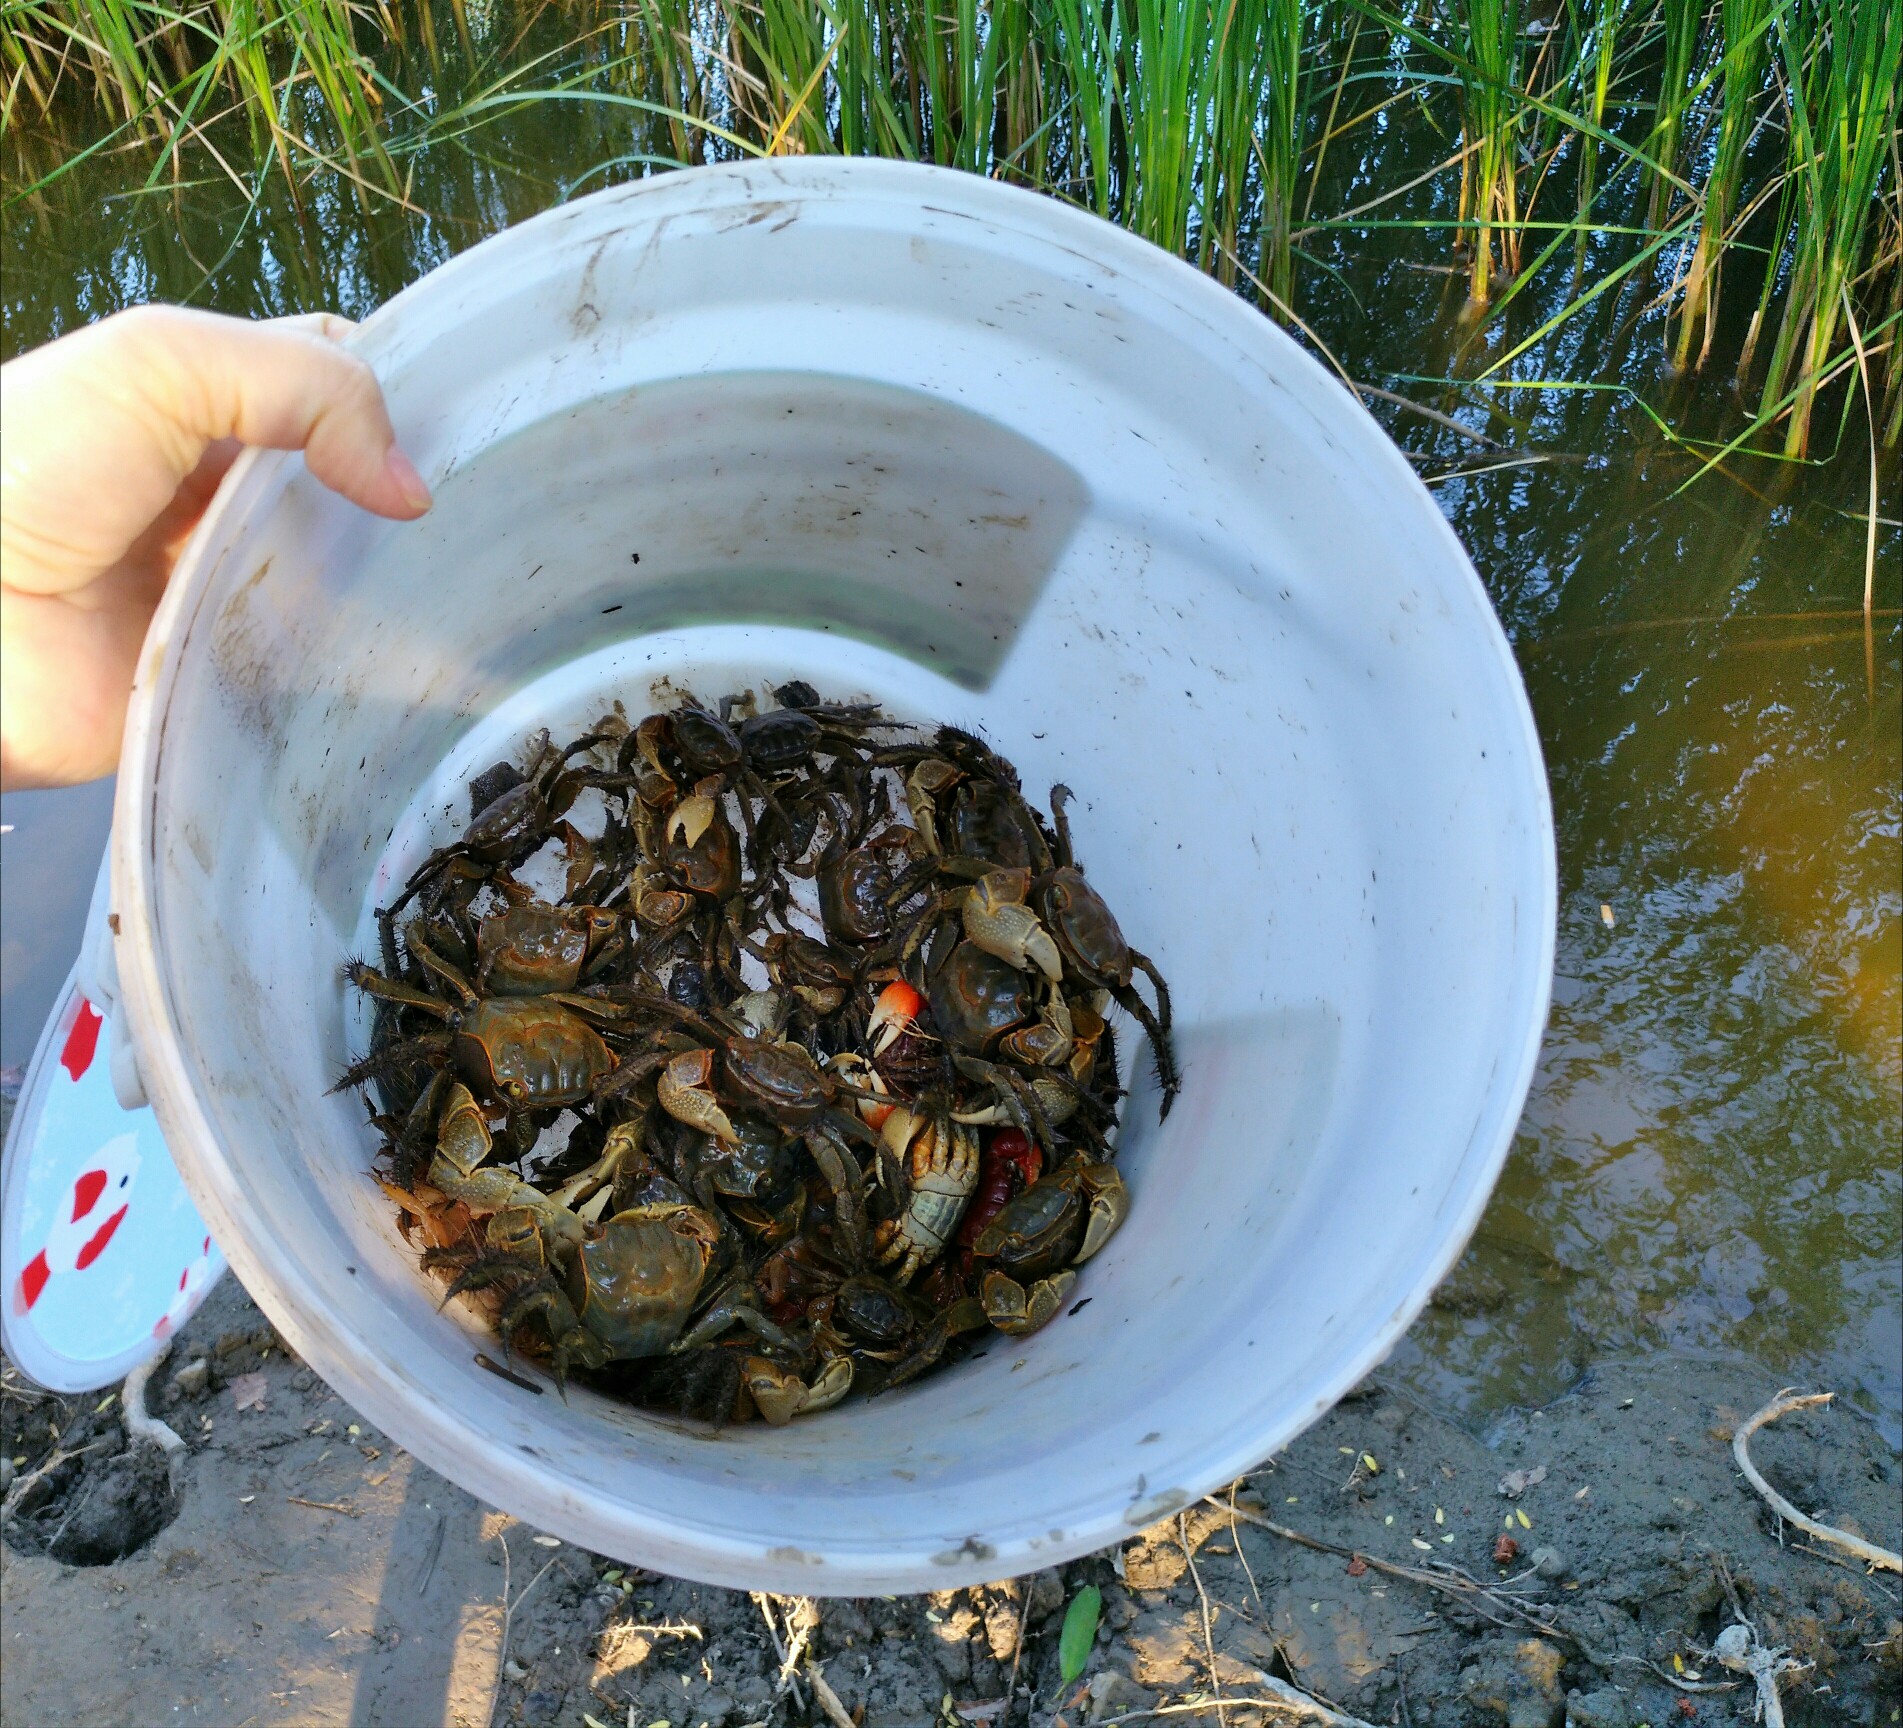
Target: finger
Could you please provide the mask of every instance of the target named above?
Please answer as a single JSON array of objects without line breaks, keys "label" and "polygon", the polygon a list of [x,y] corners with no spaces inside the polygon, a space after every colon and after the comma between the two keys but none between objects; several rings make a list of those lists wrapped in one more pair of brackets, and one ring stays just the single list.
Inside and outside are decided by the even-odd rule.
[{"label": "finger", "polygon": [[427,509],[428,492],[396,446],[381,394],[369,369],[332,339],[349,331],[348,322],[330,315],[263,325],[170,307],[144,307],[109,318],[0,365],[0,415],[7,432],[0,454],[0,583],[17,591],[75,593],[119,562],[169,508],[214,444],[232,438],[307,450],[307,464],[318,478],[375,511],[401,520]]},{"label": "finger", "polygon": [[126,324],[131,376],[149,411],[194,442],[193,466],[207,444],[228,437],[249,445],[302,450],[310,472],[324,484],[374,513],[401,520],[414,518],[430,508],[429,491],[397,443],[379,385],[368,365],[336,344],[352,325],[330,314],[258,324],[182,308],[162,307]]},{"label": "finger", "polygon": [[358,327],[356,321],[332,312],[319,312],[310,314],[294,315],[267,321],[265,327],[275,330],[297,332],[316,335],[331,341],[341,341]]}]

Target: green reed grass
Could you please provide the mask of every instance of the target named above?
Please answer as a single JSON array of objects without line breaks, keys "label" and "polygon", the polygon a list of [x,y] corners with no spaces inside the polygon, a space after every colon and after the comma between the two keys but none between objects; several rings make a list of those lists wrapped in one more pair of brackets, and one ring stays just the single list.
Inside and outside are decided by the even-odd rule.
[{"label": "green reed grass", "polygon": [[1462,0],[1456,12],[1462,38],[1458,60],[1463,146],[1459,217],[1470,238],[1470,299],[1477,307],[1488,304],[1495,267],[1509,277],[1519,273],[1521,241],[1519,175],[1522,124],[1529,115],[1520,101],[1522,35],[1519,0]]},{"label": "green reed grass", "polygon": [[[1886,170],[1894,200],[1900,91],[1903,87],[1903,9],[1856,0],[1782,0],[1777,37],[1778,82],[1790,135],[1788,239],[1775,248],[1773,261],[1789,252],[1789,277],[1761,392],[1761,407],[1794,390],[1785,438],[1786,455],[1803,455],[1808,447],[1817,380],[1836,356],[1854,292],[1875,273],[1894,276],[1900,266],[1894,249],[1879,246],[1871,259],[1865,238],[1883,228],[1879,218]],[[1746,345],[1746,364],[1760,328],[1756,319]]]},{"label": "green reed grass", "polygon": [[[1127,225],[1299,324],[1304,277],[1327,264],[1313,243],[1394,225],[1435,231],[1460,248],[1475,343],[1550,269],[1573,272],[1561,311],[1494,354],[1490,378],[1575,318],[1664,310],[1668,357],[1685,370],[1722,356],[1751,378],[1754,436],[1793,457],[1809,450],[1820,392],[1868,377],[1872,413],[1893,445],[1903,416],[1903,216],[1896,134],[1903,8],[1883,0],[1568,0],[1556,11],[1517,0],[1447,0],[1427,9],[1395,0],[493,0],[500,48],[479,56],[460,0],[0,0],[0,128],[23,140],[43,116],[95,110],[100,147],[149,150],[151,187],[200,160],[246,185],[271,166],[294,186],[335,171],[367,197],[402,198],[424,150],[470,136],[495,115],[530,102],[590,103],[626,115],[633,138],[583,179],[762,152],[838,152],[917,159],[1039,187]],[[1384,185],[1323,171],[1347,147],[1379,178],[1385,160],[1369,136],[1398,115],[1441,132],[1450,148],[1438,168]],[[1754,271],[1757,303],[1721,317],[1720,287]],[[444,56],[457,53],[479,73],[459,97],[442,98]],[[57,163],[9,194],[31,196],[61,171]],[[547,48],[552,18],[567,45]]]},{"label": "green reed grass", "polygon": [[[1698,235],[1685,270],[1678,307],[1673,363],[1680,370],[1705,363],[1712,345],[1722,262],[1737,211],[1747,147],[1760,120],[1758,99],[1764,88],[1769,35],[1776,16],[1768,0],[1720,0],[1721,53],[1717,73],[1717,134],[1710,163],[1701,183]],[[1702,330],[1702,342],[1694,358],[1692,340]]]},{"label": "green reed grass", "polygon": [[254,149],[276,153],[288,177],[295,158],[314,154],[287,117],[285,94],[302,84],[313,88],[330,119],[340,158],[323,163],[359,181],[369,163],[387,188],[395,183],[379,128],[381,99],[358,32],[382,39],[376,15],[354,0],[47,0],[8,0],[0,14],[0,69],[7,81],[2,114],[10,125],[23,104],[45,113],[68,92],[88,96],[157,145],[176,167],[183,147],[204,140],[222,105],[238,107],[249,122]]}]

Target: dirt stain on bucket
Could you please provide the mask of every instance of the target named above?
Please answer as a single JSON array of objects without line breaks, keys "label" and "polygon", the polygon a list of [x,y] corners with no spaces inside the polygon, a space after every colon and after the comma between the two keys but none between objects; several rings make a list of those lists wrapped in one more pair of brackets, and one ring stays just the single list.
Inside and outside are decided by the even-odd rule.
[{"label": "dirt stain on bucket", "polygon": [[219,611],[212,626],[212,656],[219,675],[219,689],[243,724],[273,746],[281,749],[289,695],[281,681],[282,670],[298,663],[297,644],[283,609],[260,603],[260,589],[275,560],[268,555]]}]

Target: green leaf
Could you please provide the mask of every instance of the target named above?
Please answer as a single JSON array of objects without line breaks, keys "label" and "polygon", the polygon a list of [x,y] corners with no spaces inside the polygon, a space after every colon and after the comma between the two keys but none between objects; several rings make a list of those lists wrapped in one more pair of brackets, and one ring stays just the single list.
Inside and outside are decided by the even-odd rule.
[{"label": "green leaf", "polygon": [[1086,1586],[1072,1598],[1066,1613],[1060,1637],[1060,1665],[1063,1682],[1067,1685],[1077,1680],[1084,1670],[1094,1640],[1100,1617],[1102,1601],[1100,1591],[1094,1586]]}]

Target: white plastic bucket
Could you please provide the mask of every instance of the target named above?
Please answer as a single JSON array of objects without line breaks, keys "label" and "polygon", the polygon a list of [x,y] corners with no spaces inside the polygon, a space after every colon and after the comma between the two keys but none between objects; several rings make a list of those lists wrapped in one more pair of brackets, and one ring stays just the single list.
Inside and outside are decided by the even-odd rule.
[{"label": "white plastic bucket", "polygon": [[[252,455],[231,476],[163,601],[135,692],[114,828],[118,963],[145,1081],[187,1184],[244,1282],[300,1354],[381,1428],[489,1503],[614,1557],[725,1585],[814,1593],[900,1592],[1010,1575],[1099,1548],[1191,1501],[1278,1449],[1383,1357],[1467,1240],[1502,1162],[1528,1083],[1547,1001],[1556,895],[1549,810],[1535,732],[1510,653],[1468,560],[1404,460],[1342,387],[1241,301],[1161,252],[1055,202],[949,171],[806,159],[672,174],[573,203],[484,243],[397,296],[357,337],[438,500],[421,525],[392,528],[332,499],[292,457]],[[357,1032],[338,969],[392,883],[466,818],[463,781],[540,724],[573,734],[618,696],[638,714],[658,677],[705,694],[790,678],[986,730],[1040,791],[1064,779],[1087,871],[1173,985],[1185,1091],[1165,1125],[1140,1082],[1121,1142],[1134,1210],[1082,1281],[1083,1308],[925,1384],[788,1426],[708,1429],[611,1405],[583,1389],[534,1397],[477,1367],[481,1323],[437,1302],[367,1171],[374,1144],[355,1099],[325,1095]]]}]

